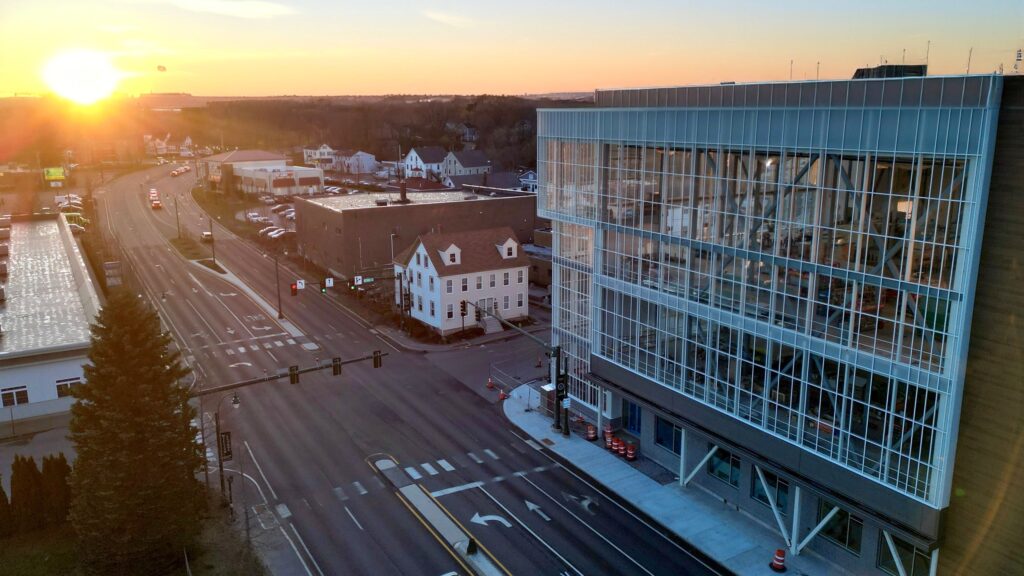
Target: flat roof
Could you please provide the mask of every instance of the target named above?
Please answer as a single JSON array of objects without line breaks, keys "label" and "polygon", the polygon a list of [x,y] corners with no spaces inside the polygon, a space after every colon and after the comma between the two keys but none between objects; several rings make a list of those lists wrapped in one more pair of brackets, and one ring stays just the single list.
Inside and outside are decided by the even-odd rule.
[{"label": "flat roof", "polygon": [[[490,198],[473,194],[463,191],[452,191],[450,192],[407,192],[407,198],[411,201],[405,205],[396,203],[400,197],[399,192],[385,193],[380,192],[329,197],[302,199],[308,202],[337,211],[370,208],[383,208],[397,206],[404,206],[458,202],[467,201],[467,196],[473,196],[472,201],[482,201]],[[376,201],[380,199],[389,199],[392,203],[385,206],[377,206]]]},{"label": "flat roof", "polygon": [[57,348],[88,347],[90,340],[90,324],[93,319],[79,291],[79,278],[90,285],[84,289],[95,292],[86,271],[81,269],[77,275],[71,258],[79,259],[78,265],[85,267],[78,253],[70,254],[64,243],[70,239],[62,239],[58,220],[11,222],[10,249],[5,259],[8,265],[8,276],[3,283],[6,293],[6,302],[0,305],[0,359],[27,355],[35,351],[44,352]]}]

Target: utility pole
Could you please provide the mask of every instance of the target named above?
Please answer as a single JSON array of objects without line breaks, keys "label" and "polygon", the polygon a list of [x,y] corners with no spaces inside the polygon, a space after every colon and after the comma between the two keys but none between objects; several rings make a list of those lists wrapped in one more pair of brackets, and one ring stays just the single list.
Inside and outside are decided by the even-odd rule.
[{"label": "utility pole", "polygon": [[211,236],[210,240],[211,240],[212,259],[214,264],[216,264],[216,248],[215,250],[216,242],[213,236],[213,216],[209,214],[208,218],[209,222],[209,231]]},{"label": "utility pole", "polygon": [[181,232],[179,215],[178,204],[179,199],[177,195],[175,198],[175,212],[177,231],[177,236],[180,241],[181,238]]},{"label": "utility pole", "polygon": [[279,276],[279,268],[278,257],[275,251],[274,257],[275,271],[275,281],[277,293],[277,299],[278,319],[283,319],[284,317],[282,307],[281,292]]}]

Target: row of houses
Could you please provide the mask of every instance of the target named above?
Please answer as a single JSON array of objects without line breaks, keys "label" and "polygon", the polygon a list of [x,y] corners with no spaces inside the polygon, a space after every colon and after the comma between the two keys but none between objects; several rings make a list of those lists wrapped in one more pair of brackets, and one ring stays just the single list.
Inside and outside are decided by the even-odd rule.
[{"label": "row of houses", "polygon": [[369,174],[376,173],[380,168],[380,164],[374,155],[363,151],[347,149],[334,149],[325,143],[317,148],[309,149],[303,149],[303,163],[309,166],[313,166],[322,170],[340,172],[350,174]]}]

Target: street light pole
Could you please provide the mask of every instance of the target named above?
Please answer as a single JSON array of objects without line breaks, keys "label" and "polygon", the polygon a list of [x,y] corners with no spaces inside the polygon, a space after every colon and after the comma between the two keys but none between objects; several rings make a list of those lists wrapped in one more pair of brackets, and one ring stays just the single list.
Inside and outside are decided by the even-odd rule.
[{"label": "street light pole", "polygon": [[176,195],[174,204],[175,206],[175,212],[177,232],[177,236],[180,241],[181,238],[181,231],[179,214],[178,205],[178,198]]},{"label": "street light pole", "polygon": [[275,271],[275,282],[277,290],[277,297],[278,319],[283,319],[284,317],[282,309],[281,290],[280,282],[279,277],[279,268],[278,259],[276,251],[274,255]]},{"label": "street light pole", "polygon": [[208,219],[209,221],[209,231],[211,236],[210,241],[211,239],[210,245],[211,243],[212,257],[213,263],[216,264],[216,248],[215,250],[216,243],[213,237],[213,217],[211,214]]},{"label": "street light pole", "polygon": [[[217,446],[219,480],[222,504],[224,502],[225,496],[225,483],[223,461],[223,454],[221,448],[221,436],[219,412],[223,399],[228,396],[224,393],[218,401],[214,415]],[[233,393],[232,398],[232,404],[236,409],[239,405],[239,399],[237,393]]]}]

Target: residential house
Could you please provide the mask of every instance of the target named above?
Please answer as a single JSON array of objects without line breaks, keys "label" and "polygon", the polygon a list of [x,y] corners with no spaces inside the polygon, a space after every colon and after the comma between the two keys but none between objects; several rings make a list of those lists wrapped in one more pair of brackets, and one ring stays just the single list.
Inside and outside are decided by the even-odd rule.
[{"label": "residential house", "polygon": [[335,169],[336,151],[326,144],[322,144],[320,147],[313,149],[303,149],[303,163],[307,165],[312,166],[326,170],[331,170]]},{"label": "residential house", "polygon": [[463,150],[457,152],[453,151],[447,153],[443,163],[442,172],[443,176],[460,176],[465,175],[490,173],[492,170],[491,163],[486,153],[480,150]]},{"label": "residential house", "polygon": [[[480,326],[489,332],[502,330],[500,324],[490,314],[508,320],[528,317],[528,281],[529,261],[511,227],[504,227],[449,233],[434,233],[421,236],[410,246],[394,258],[395,304],[408,310],[409,315],[444,335],[460,331],[465,327]],[[467,301],[467,316],[461,316],[461,304]],[[481,321],[477,321],[476,307],[489,313],[481,313]]]},{"label": "residential house", "polygon": [[406,178],[417,177],[439,179],[443,173],[443,168],[447,154],[444,149],[438,146],[425,146],[423,147],[415,147],[409,151],[404,160],[404,169]]},{"label": "residential house", "polygon": [[338,150],[335,156],[337,169],[348,174],[372,174],[379,170],[379,164],[374,155],[363,151],[349,150]]},{"label": "residential house", "polygon": [[520,190],[536,193],[537,189],[537,173],[533,170],[527,170],[519,174]]}]

